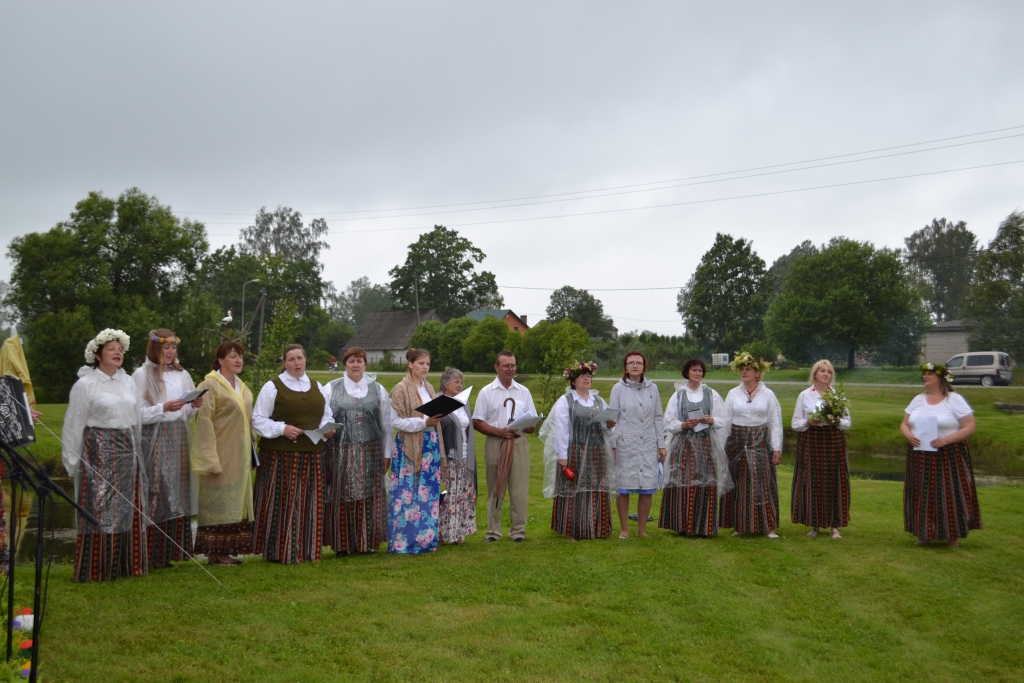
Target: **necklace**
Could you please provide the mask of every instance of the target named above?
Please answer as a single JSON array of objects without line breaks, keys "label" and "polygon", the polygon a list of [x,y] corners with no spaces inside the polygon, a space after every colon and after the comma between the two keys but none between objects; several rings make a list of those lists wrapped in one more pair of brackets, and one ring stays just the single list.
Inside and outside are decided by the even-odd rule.
[{"label": "necklace", "polygon": [[747,402],[752,404],[752,400],[759,388],[759,385],[755,387],[753,391],[748,390],[744,386],[744,390],[747,395]]}]

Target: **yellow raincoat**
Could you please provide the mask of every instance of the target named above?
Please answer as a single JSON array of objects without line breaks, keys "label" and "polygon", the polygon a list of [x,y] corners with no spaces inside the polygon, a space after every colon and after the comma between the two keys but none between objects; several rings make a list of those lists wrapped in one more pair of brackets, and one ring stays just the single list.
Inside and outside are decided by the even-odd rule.
[{"label": "yellow raincoat", "polygon": [[252,436],[251,419],[254,397],[244,382],[238,379],[239,391],[235,390],[218,371],[211,371],[196,389],[207,389],[202,407],[196,412],[190,457],[193,471],[198,475],[198,526],[207,526],[231,524],[254,520],[251,468]]},{"label": "yellow raincoat", "polygon": [[35,403],[35,397],[27,363],[19,335],[15,334],[5,340],[0,348],[0,375],[10,375],[18,377],[22,381],[25,392],[31,405]]}]

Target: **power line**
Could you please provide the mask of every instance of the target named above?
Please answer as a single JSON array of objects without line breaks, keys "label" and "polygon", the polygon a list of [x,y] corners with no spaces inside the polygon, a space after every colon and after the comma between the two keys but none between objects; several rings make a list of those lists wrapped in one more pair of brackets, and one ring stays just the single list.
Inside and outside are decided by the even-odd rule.
[{"label": "power line", "polygon": [[[672,179],[586,190],[472,202],[379,209],[371,209],[315,213],[316,216],[333,215],[344,215],[356,213],[372,213],[447,208],[550,198],[578,194],[587,194],[693,180],[731,175],[804,164],[888,151],[991,134],[1024,128],[1024,124],[1010,127],[925,141],[810,159],[729,171]],[[249,216],[253,213],[183,212],[180,213],[197,215]]]},{"label": "power line", "polygon": [[[649,287],[647,288],[578,288],[589,292],[594,291],[643,291],[666,290],[678,290],[682,287]],[[540,291],[555,291],[561,288],[535,287],[529,287],[509,286],[499,285],[499,289],[539,290]]]}]

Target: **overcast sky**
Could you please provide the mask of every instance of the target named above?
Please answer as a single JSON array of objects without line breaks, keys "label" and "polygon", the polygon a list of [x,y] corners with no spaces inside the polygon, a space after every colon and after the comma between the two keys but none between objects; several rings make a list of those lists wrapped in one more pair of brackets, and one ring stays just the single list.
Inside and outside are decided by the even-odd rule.
[{"label": "overcast sky", "polygon": [[[19,3],[0,1],[0,241],[54,226],[92,189],[113,197],[135,185],[176,211],[206,223],[212,247],[231,244],[260,207],[291,206],[309,219],[323,215],[332,229],[324,276],[340,287],[363,275],[382,283],[419,233],[438,223],[453,227],[483,249],[509,307],[535,321],[543,317],[550,292],[512,287],[650,288],[683,286],[718,231],[749,238],[767,264],[805,239],[820,243],[840,234],[892,247],[937,216],[966,221],[985,245],[1005,216],[1024,204],[1024,163],[936,173],[1024,159],[1023,136],[1024,110],[1022,2],[694,3],[436,3]],[[677,335],[682,331],[673,291],[596,292],[621,331],[636,328]],[[717,174],[955,137],[945,142],[818,162],[831,163],[957,144],[962,146],[742,179],[726,174],[686,186],[585,197],[567,194]],[[544,196],[561,201],[514,207],[476,203]],[[794,190],[928,173],[932,175],[805,191]],[[0,279],[9,278],[11,263],[0,261]]]}]

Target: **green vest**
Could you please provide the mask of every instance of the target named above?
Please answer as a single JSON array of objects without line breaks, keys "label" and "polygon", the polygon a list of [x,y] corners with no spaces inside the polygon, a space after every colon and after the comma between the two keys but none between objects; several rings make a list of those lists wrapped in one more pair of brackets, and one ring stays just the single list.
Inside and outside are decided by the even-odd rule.
[{"label": "green vest", "polygon": [[[278,376],[271,380],[278,391],[270,420],[281,422],[306,430],[318,429],[325,410],[325,400],[315,381],[310,379],[310,389],[305,392],[294,391],[285,386]],[[303,433],[294,443],[283,435],[275,438],[260,437],[259,448],[264,449],[282,451],[323,451],[327,445],[325,440],[315,445],[310,438]]]}]

